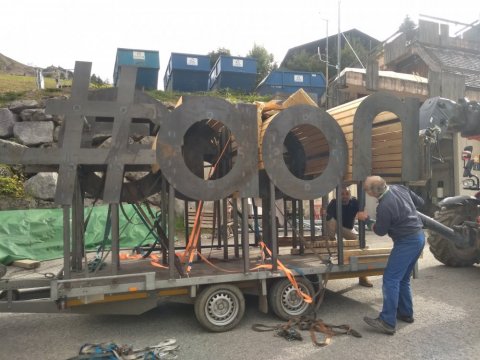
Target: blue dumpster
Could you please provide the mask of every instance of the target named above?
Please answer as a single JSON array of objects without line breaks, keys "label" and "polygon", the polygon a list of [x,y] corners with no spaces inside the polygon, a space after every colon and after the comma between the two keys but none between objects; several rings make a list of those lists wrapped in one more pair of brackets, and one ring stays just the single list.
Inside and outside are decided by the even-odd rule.
[{"label": "blue dumpster", "polygon": [[210,70],[210,57],[206,55],[185,54],[179,53],[172,53],[164,76],[164,90],[167,91],[193,92],[202,91],[208,91],[208,81]]},{"label": "blue dumpster", "polygon": [[209,90],[230,89],[245,92],[251,92],[255,89],[257,72],[257,62],[255,58],[236,57],[221,55],[218,59],[210,72],[208,86]]},{"label": "blue dumpster", "polygon": [[305,72],[292,71],[274,70],[261,81],[256,90],[256,92],[262,95],[273,94],[283,94],[288,95],[295,92],[301,88],[309,94],[316,102],[324,94],[326,87],[326,83],[324,75],[321,73]]},{"label": "blue dumpster", "polygon": [[133,66],[138,67],[136,83],[136,88],[146,90],[156,90],[158,82],[159,62],[159,51],[133,49],[117,48],[116,58],[113,77],[114,86],[117,86],[122,66]]}]

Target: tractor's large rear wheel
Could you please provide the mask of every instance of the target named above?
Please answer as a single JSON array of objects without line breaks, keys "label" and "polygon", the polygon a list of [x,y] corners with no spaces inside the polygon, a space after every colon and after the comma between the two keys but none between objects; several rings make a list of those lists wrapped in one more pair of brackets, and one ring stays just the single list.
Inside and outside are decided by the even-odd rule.
[{"label": "tractor's large rear wheel", "polygon": [[[465,248],[459,248],[453,243],[435,232],[431,231],[427,239],[430,246],[430,249],[435,258],[447,266],[458,267],[466,267],[474,264],[480,262],[480,249],[473,243],[471,247]],[[460,225],[465,221],[474,221],[477,214],[477,210],[470,206],[457,206],[455,207],[443,208],[435,213],[435,220],[450,228],[455,225]]]}]

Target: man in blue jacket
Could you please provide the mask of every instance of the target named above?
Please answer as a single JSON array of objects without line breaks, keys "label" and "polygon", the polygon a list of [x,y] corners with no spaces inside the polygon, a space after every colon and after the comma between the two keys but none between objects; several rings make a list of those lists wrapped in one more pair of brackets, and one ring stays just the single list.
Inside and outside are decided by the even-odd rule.
[{"label": "man in blue jacket", "polygon": [[[364,183],[364,189],[367,194],[377,199],[376,220],[373,230],[376,234],[382,236],[387,234],[393,239],[393,246],[383,276],[383,309],[377,318],[364,317],[364,321],[369,325],[383,332],[391,335],[395,333],[397,319],[409,323],[414,322],[412,296],[410,284],[410,275],[423,249],[425,242],[422,222],[417,214],[416,208],[421,207],[424,203],[422,199],[403,185],[387,185],[384,179],[378,176],[369,176]],[[368,220],[368,214],[360,211],[357,216],[359,220]]]}]

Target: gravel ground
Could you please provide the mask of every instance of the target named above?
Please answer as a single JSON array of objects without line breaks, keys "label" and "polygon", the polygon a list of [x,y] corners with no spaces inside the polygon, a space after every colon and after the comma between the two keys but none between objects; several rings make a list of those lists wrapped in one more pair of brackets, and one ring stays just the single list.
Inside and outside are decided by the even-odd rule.
[{"label": "gravel ground", "polygon": [[[111,316],[56,314],[0,314],[0,359],[66,359],[75,355],[82,344],[112,341],[118,344],[128,344],[138,348],[156,344],[169,338],[175,338],[180,346],[178,359],[267,359],[288,360],[329,358],[338,359],[480,359],[480,267],[460,268],[449,268],[436,261],[426,247],[423,258],[419,262],[419,278],[413,280],[415,319],[413,324],[399,324],[395,335],[391,336],[373,332],[362,320],[363,316],[376,316],[382,305],[381,277],[372,277],[373,288],[359,287],[356,279],[329,281],[327,294],[318,314],[325,322],[335,324],[349,324],[363,335],[361,339],[348,336],[336,336],[328,347],[318,348],[313,345],[307,332],[303,332],[304,341],[289,342],[268,332],[260,333],[250,330],[253,323],[273,325],[281,322],[273,315],[265,315],[258,311],[256,297],[246,297],[246,314],[239,326],[227,333],[209,333],[203,330],[195,319],[193,306],[184,304],[165,304],[140,316]],[[382,247],[387,239],[373,239],[373,247]]]}]

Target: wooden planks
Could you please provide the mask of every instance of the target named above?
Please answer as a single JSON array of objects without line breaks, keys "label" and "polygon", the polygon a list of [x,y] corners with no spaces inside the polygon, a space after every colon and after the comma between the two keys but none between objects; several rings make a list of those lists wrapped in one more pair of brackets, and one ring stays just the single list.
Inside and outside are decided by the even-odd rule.
[{"label": "wooden planks", "polygon": [[[380,175],[390,181],[397,182],[401,180],[402,160],[402,131],[401,122],[394,113],[383,112],[376,116],[373,122],[371,143],[364,145],[372,148],[372,174]],[[319,130],[309,125],[300,125],[290,131],[298,139],[306,155],[306,164],[304,176],[320,176],[328,164],[330,152],[327,140]],[[361,98],[328,110],[327,111],[337,122],[340,126],[347,142],[348,150],[348,164],[344,181],[352,181],[353,135],[353,121],[357,108],[365,98]],[[277,103],[263,107],[269,111],[260,111],[259,120],[259,170],[264,168],[261,156],[261,150],[264,134],[270,123],[281,110],[289,106],[300,103],[313,105],[301,96],[295,94],[284,102],[285,106],[281,106]]]},{"label": "wooden planks", "polygon": [[15,266],[26,269],[34,269],[39,267],[40,266],[40,262],[35,260],[25,259],[21,259],[23,260],[18,260],[13,262],[12,265]]}]

